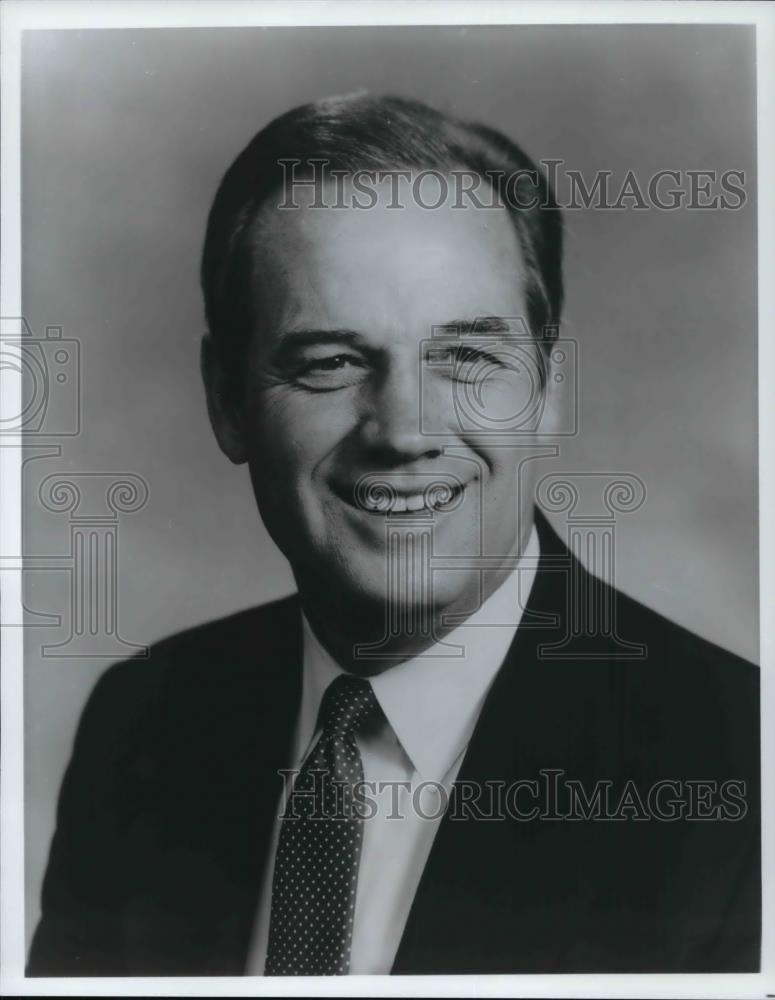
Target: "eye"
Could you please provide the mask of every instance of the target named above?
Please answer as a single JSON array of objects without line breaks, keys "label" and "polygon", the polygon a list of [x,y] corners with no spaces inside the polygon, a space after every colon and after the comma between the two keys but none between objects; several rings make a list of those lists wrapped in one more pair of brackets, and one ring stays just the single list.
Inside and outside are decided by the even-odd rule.
[{"label": "eye", "polygon": [[306,363],[306,371],[331,371],[340,370],[350,364],[350,359],[347,355],[342,354],[331,357],[318,359]]},{"label": "eye", "polygon": [[483,365],[495,363],[493,356],[484,351],[464,345],[453,351],[453,361],[457,369],[461,369],[467,371],[476,366],[482,367]]},{"label": "eye", "polygon": [[294,379],[299,385],[319,391],[330,391],[355,384],[363,379],[366,369],[366,365],[363,359],[354,354],[346,353],[333,354],[301,358],[294,367]]}]

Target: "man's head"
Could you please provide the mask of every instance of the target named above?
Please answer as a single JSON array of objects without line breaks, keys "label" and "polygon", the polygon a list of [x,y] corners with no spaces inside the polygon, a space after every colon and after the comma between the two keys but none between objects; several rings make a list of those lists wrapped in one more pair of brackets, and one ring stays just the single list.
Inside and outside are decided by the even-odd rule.
[{"label": "man's head", "polygon": [[[290,561],[302,592],[330,588],[352,599],[381,602],[389,593],[387,526],[412,533],[425,523],[432,524],[434,557],[513,556],[519,553],[531,521],[532,490],[517,496],[517,469],[526,451],[507,445],[504,431],[546,391],[547,327],[557,329],[562,301],[561,222],[550,193],[530,160],[502,135],[481,126],[460,123],[413,101],[355,95],[308,104],[275,120],[254,138],[225,175],[210,214],[202,264],[202,279],[209,329],[202,357],[211,415],[220,444],[233,461],[247,461],[261,514],[273,538]],[[440,609],[472,610],[480,591],[480,570],[459,568],[432,575],[434,602]],[[442,186],[419,188],[412,183],[427,170],[450,180],[445,199]],[[473,178],[481,181],[475,195],[464,195]],[[288,185],[312,178],[317,186]],[[531,443],[523,425],[520,443]]]}]

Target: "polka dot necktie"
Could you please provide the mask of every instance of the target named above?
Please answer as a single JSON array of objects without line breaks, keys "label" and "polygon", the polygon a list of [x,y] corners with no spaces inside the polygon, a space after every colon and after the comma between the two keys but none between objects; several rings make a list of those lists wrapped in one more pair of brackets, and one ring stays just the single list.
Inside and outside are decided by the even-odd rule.
[{"label": "polka dot necktie", "polygon": [[273,876],[269,933],[265,975],[344,975],[349,969],[355,901],[364,820],[357,813],[353,786],[364,779],[361,759],[354,733],[381,713],[369,681],[343,674],[331,683],[322,700],[318,722],[321,736],[297,776],[282,820]]}]

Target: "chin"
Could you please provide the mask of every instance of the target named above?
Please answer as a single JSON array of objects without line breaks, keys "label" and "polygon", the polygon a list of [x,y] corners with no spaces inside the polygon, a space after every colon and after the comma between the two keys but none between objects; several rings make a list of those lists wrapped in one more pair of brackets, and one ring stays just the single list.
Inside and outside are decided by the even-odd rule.
[{"label": "chin", "polygon": [[[350,599],[364,607],[384,609],[385,615],[390,607],[399,618],[410,614],[413,619],[423,609],[430,615],[437,615],[443,611],[464,606],[476,601],[479,593],[479,578],[462,581],[456,573],[454,579],[443,580],[445,573],[434,573],[433,587],[416,583],[420,578],[419,570],[415,575],[415,585],[403,578],[399,586],[388,587],[384,571],[379,574],[351,574],[342,588],[342,594],[350,594]],[[427,570],[422,576],[427,580]]]},{"label": "chin", "polygon": [[[307,535],[307,544],[302,548],[298,534],[295,551],[285,550],[293,568],[299,590],[322,605],[353,606],[355,614],[384,615],[389,608],[418,610],[425,607],[431,614],[477,602],[480,588],[479,574],[461,570],[431,573],[430,551],[419,545],[408,552],[404,545],[399,546],[392,564],[384,544],[364,545],[361,539],[349,535],[335,541],[330,538],[319,541],[316,546]],[[437,554],[460,557],[478,551],[473,541],[468,547],[459,540],[445,552],[443,545],[436,546]]]}]

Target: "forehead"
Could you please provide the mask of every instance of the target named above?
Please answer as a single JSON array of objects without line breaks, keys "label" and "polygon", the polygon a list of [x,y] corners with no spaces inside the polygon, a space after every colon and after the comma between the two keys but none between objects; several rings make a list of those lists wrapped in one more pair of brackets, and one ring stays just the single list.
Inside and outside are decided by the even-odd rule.
[{"label": "forehead", "polygon": [[[524,264],[514,225],[504,207],[480,208],[470,203],[455,208],[452,196],[437,208],[426,208],[404,195],[399,209],[387,183],[374,188],[376,203],[368,208],[356,208],[349,197],[353,186],[345,184],[344,207],[337,207],[336,191],[324,189],[325,208],[311,207],[312,192],[302,188],[295,199],[299,208],[282,208],[268,201],[260,211],[254,232],[257,308],[260,322],[272,328],[342,327],[389,336],[408,329],[426,336],[432,324],[487,315],[521,315],[524,308]],[[433,203],[435,193],[422,192],[427,203]]]}]

